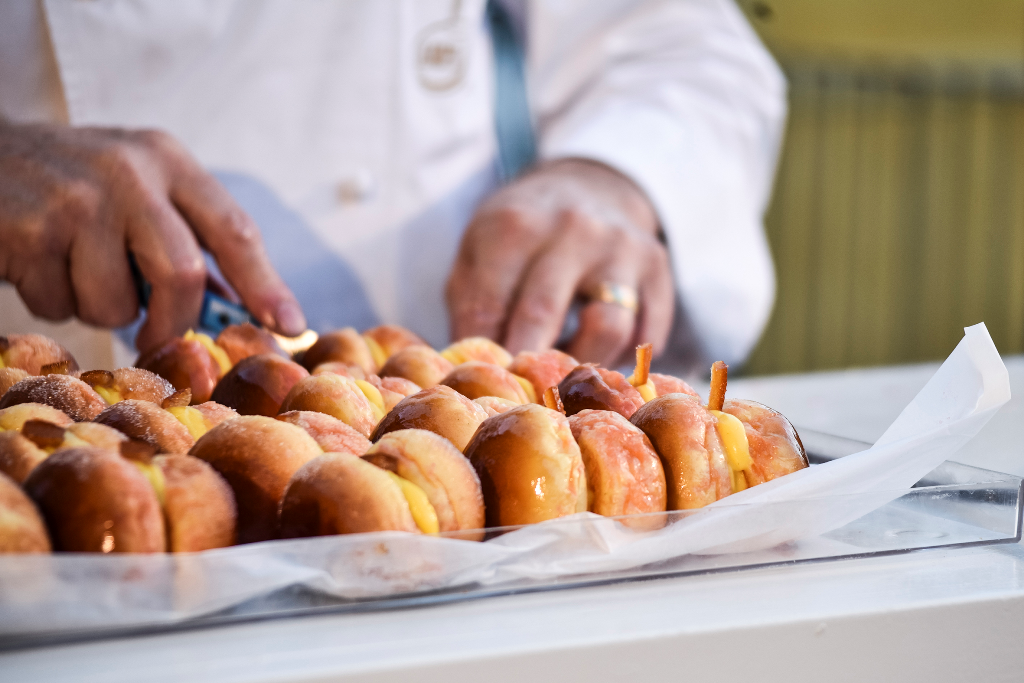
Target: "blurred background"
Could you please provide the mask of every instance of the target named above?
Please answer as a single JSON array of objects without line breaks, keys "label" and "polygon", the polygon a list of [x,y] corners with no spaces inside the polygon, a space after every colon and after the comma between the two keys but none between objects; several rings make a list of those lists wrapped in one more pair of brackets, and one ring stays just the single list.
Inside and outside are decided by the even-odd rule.
[{"label": "blurred background", "polygon": [[984,320],[1002,354],[1024,352],[1024,0],[740,0],[741,6],[790,79],[790,116],[767,226],[777,268],[778,294],[771,323],[744,371],[748,375],[944,359],[963,335],[962,327]]}]

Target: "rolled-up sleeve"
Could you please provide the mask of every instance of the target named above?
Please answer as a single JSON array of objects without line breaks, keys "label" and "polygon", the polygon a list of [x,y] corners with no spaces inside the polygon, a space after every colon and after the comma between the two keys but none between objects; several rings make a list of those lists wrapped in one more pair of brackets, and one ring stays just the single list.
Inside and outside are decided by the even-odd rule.
[{"label": "rolled-up sleeve", "polygon": [[667,238],[680,302],[706,356],[741,363],[756,343],[770,315],[775,293],[774,271],[763,225],[786,113],[784,76],[731,0],[688,0],[639,2],[635,0],[535,0],[529,3],[526,19],[530,97],[537,124],[539,158],[583,157],[606,163],[634,180],[647,194],[658,213]]}]

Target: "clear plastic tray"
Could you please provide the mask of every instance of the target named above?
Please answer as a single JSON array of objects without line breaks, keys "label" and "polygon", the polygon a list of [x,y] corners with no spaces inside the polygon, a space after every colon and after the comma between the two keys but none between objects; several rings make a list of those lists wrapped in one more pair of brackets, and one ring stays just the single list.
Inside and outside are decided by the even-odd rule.
[{"label": "clear plastic tray", "polygon": [[[361,612],[416,607],[502,595],[810,562],[836,561],[925,550],[1016,542],[1021,541],[1022,478],[946,461],[907,491],[881,494],[885,502],[870,513],[822,535],[749,552],[682,555],[625,569],[568,574],[539,569],[535,576],[459,582],[457,572],[446,571],[444,580],[375,581],[381,571],[389,571],[386,558],[370,567],[340,568],[357,587],[358,598],[318,589],[315,580],[271,587],[255,595],[243,595],[225,606],[183,612],[174,586],[186,575],[190,581],[211,579],[217,565],[203,565],[201,571],[172,559],[137,556],[137,564],[122,561],[119,577],[130,583],[140,573],[151,573],[147,585],[162,585],[166,593],[141,606],[139,595],[121,596],[125,585],[111,578],[109,558],[77,556],[76,573],[114,596],[100,605],[78,609],[52,601],[33,603],[32,586],[11,586],[11,576],[36,578],[29,564],[11,572],[17,559],[0,558],[0,571],[5,583],[0,589],[0,619],[0,651],[66,642],[210,627],[247,621],[330,613]],[[450,536],[447,542],[404,534],[387,536],[396,570],[416,576],[416,561],[428,566],[431,556],[450,558],[443,550],[463,545]],[[812,465],[863,450],[867,444],[800,429]],[[603,518],[586,517],[550,522],[556,538],[600,537],[612,523]],[[815,514],[823,508],[821,498],[763,505],[765,516]],[[343,563],[373,552],[375,546],[360,547],[357,538],[350,537],[344,551],[324,552],[324,562]],[[258,544],[282,550],[282,558],[296,542],[305,551],[330,545],[328,538]],[[671,512],[655,516],[667,525],[693,515],[727,514],[728,507],[717,510]],[[60,557],[50,565],[36,565],[56,576],[62,571]],[[516,529],[490,529],[489,540]],[[254,553],[253,565],[266,561],[266,550]],[[134,607],[130,612],[118,612],[119,600]],[[570,557],[574,549],[569,545],[559,551]],[[251,564],[245,568],[254,577],[259,569]],[[635,517],[618,519],[628,524],[640,521]],[[37,595],[44,595],[42,582],[35,587]],[[840,498],[826,503],[842,507]]]}]

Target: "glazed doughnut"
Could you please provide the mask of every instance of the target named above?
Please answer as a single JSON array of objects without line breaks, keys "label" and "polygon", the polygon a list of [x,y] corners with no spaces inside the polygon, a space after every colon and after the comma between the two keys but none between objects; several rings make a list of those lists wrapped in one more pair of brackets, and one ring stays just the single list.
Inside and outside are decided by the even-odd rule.
[{"label": "glazed doughnut", "polygon": [[763,483],[807,467],[809,463],[799,436],[788,419],[780,413],[762,404],[746,400],[726,399],[722,411],[735,417],[743,424],[752,462],[750,468],[743,471],[748,487]]},{"label": "glazed doughnut", "polygon": [[661,459],[667,482],[667,509],[672,510],[700,508],[733,493],[732,472],[727,462],[714,417],[702,406],[697,398],[683,394],[675,393],[659,397],[645,404],[636,411],[630,421],[647,435]]},{"label": "glazed doughnut", "polygon": [[482,423],[464,452],[478,473],[483,492],[487,527],[531,524],[587,510],[587,483],[580,449],[573,437],[567,418],[560,413],[536,404],[526,404],[489,418]]},{"label": "glazed doughnut", "polygon": [[392,377],[399,377],[409,380],[424,389],[428,389],[437,385],[454,369],[454,365],[432,348],[425,346],[410,346],[398,352],[388,359],[378,374],[383,378]]},{"label": "glazed doughnut", "polygon": [[568,416],[587,409],[598,410],[611,410],[629,419],[638,408],[644,404],[644,400],[640,393],[621,373],[599,367],[595,364],[582,364],[573,369],[558,385],[558,390]]},{"label": "glazed doughnut", "polygon": [[440,435],[451,441],[456,448],[463,451],[480,425],[487,417],[486,410],[449,387],[440,385],[420,392],[404,399],[382,419],[370,436],[370,440],[375,442],[387,433],[403,429],[424,429]]},{"label": "glazed doughnut", "polygon": [[230,370],[217,384],[210,399],[235,410],[242,415],[260,415],[272,417],[280,412],[282,402],[294,385],[300,380],[310,375],[305,368],[291,361],[272,354],[260,354],[243,359]]},{"label": "glazed doughnut", "polygon": [[524,378],[515,375],[504,368],[494,364],[477,361],[468,361],[458,365],[442,380],[441,384],[452,388],[471,400],[485,396],[495,396],[509,400],[518,404],[535,403],[537,398],[532,384]]},{"label": "glazed doughnut", "polygon": [[650,373],[649,378],[655,389],[656,396],[663,396],[672,393],[681,393],[697,397],[698,394],[688,383],[681,379],[673,376],[657,373]]},{"label": "glazed doughnut", "polygon": [[352,328],[345,328],[323,334],[304,354],[302,358],[302,364],[307,370],[311,370],[326,362],[339,361],[357,366],[366,374],[377,373],[378,366],[368,345],[367,340]]}]

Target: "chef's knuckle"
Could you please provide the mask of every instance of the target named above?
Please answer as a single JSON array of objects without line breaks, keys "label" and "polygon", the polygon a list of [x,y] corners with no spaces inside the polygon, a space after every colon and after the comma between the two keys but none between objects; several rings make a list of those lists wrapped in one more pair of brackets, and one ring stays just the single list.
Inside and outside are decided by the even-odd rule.
[{"label": "chef's knuckle", "polygon": [[93,221],[98,214],[104,198],[102,190],[90,181],[79,179],[66,182],[61,188],[56,208],[63,220],[71,221],[80,224]]},{"label": "chef's knuckle", "polygon": [[136,146],[144,152],[147,156],[156,160],[165,165],[171,164],[183,154],[183,149],[176,139],[168,133],[159,129],[142,129],[132,132],[132,138]]},{"label": "chef's knuckle", "polygon": [[220,238],[226,242],[231,248],[248,250],[256,246],[259,242],[259,232],[254,222],[240,207],[232,207],[222,211],[217,220],[217,227]]},{"label": "chef's knuckle", "polygon": [[196,291],[205,287],[206,277],[206,269],[202,256],[196,255],[192,257],[179,259],[172,266],[171,277],[172,285],[176,288],[185,291]]},{"label": "chef's knuckle", "polygon": [[561,229],[561,237],[575,244],[581,245],[590,244],[599,233],[599,227],[596,221],[584,210],[578,207],[569,207],[560,211],[558,223]]},{"label": "chef's knuckle", "polygon": [[494,211],[491,218],[499,236],[504,242],[518,242],[532,238],[536,232],[535,221],[524,211],[517,207],[502,207]]}]

